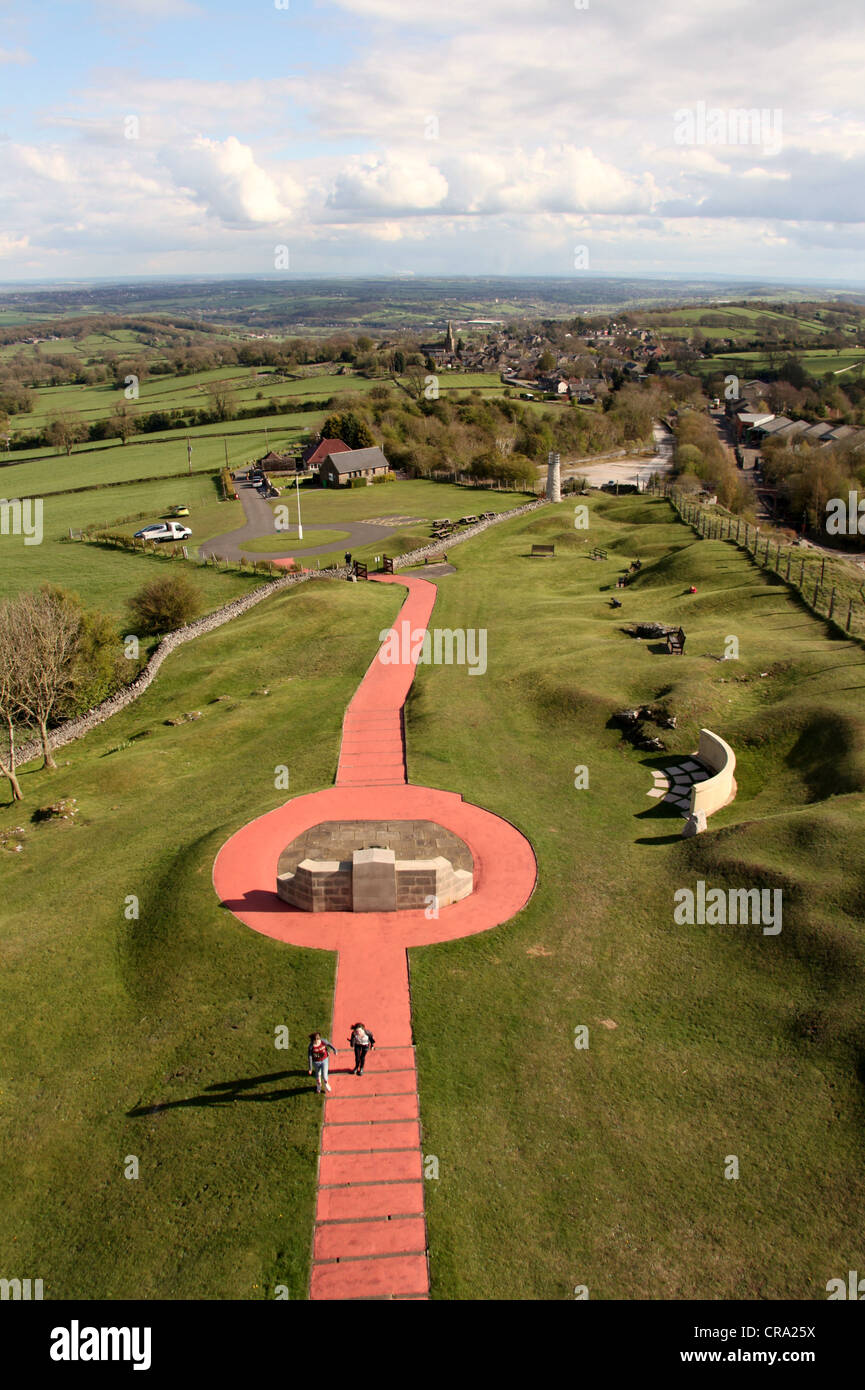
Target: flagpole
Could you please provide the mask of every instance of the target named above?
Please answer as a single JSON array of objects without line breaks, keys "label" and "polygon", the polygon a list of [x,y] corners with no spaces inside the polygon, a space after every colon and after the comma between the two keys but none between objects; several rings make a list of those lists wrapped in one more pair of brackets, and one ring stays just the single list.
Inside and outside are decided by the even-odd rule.
[{"label": "flagpole", "polygon": [[301,519],[301,509],[299,487],[299,475],[296,474],[297,505],[298,519],[298,539],[303,540],[303,535]]}]

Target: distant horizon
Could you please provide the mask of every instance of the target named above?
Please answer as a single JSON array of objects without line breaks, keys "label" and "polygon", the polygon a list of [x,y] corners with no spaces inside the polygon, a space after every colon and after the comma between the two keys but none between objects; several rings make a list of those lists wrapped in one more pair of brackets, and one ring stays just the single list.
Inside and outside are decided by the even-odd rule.
[{"label": "distant horizon", "polygon": [[[15,285],[291,274],[298,277],[467,276],[726,278],[843,287],[865,285],[865,32],[844,0],[781,0],[755,11],[747,0],[729,0],[722,14],[670,0],[639,8],[629,0],[501,0],[489,11],[448,0],[429,8],[393,0],[279,0],[245,9],[225,0],[127,0],[121,11],[107,0],[64,0],[44,16],[23,6],[4,7],[0,165],[4,194],[0,242],[0,281]],[[757,71],[742,58],[743,34],[749,53],[772,54]]]},{"label": "distant horizon", "polygon": [[[247,281],[289,286],[293,283],[317,284],[337,281],[347,283],[448,283],[459,282],[575,284],[569,276],[525,272],[501,273],[477,272],[412,274],[408,272],[382,273],[377,272],[328,274],[317,272],[281,273],[226,271],[192,274],[178,273],[114,275],[110,276],[28,277],[0,281],[0,294],[21,287],[50,289],[56,287],[119,286],[143,284],[214,284]],[[608,272],[581,277],[581,286],[632,281],[651,284],[710,284],[757,287],[772,286],[792,290],[807,288],[862,290],[865,294],[865,279],[750,276],[718,273],[676,272],[655,273],[637,272]]]}]

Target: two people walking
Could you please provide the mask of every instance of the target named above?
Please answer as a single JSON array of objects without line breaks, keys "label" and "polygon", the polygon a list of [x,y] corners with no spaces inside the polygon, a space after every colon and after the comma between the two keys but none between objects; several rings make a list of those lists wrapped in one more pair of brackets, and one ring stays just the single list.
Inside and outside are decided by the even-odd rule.
[{"label": "two people walking", "polygon": [[[337,1050],[328,1039],[322,1037],[317,1031],[309,1035],[308,1056],[308,1073],[316,1076],[316,1093],[320,1094],[323,1087],[326,1092],[331,1092],[329,1081],[329,1053],[337,1054]],[[363,1023],[357,1022],[352,1027],[349,1042],[354,1049],[355,1063],[353,1074],[362,1076],[367,1055],[375,1045],[375,1040],[371,1032],[365,1028]]]}]

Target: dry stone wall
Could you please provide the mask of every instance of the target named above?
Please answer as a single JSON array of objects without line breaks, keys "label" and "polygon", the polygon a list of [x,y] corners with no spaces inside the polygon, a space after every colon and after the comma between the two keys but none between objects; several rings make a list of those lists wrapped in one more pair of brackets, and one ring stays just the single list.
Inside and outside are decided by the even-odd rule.
[{"label": "dry stone wall", "polygon": [[[342,567],[282,576],[167,635],[160,642],[145,666],[133,681],[84,714],[66,722],[50,732],[48,741],[53,751],[83,736],[132,703],[147,690],[167,656],[183,644],[215,629],[248,611],[270,595],[311,579],[348,578],[350,571]],[[425,555],[440,554],[497,524],[545,506],[547,500],[541,499],[502,513],[468,528],[458,536],[417,549],[394,559],[394,569],[400,569],[421,563]],[[16,764],[21,767],[42,753],[38,738],[19,744],[16,753]]]}]

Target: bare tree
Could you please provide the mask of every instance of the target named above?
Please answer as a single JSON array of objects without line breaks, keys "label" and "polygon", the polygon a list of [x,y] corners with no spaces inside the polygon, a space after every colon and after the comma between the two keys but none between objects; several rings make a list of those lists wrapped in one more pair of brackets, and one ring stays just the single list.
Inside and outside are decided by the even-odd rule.
[{"label": "bare tree", "polygon": [[125,402],[116,404],[109,421],[109,427],[112,433],[121,439],[122,444],[125,445],[127,438],[136,432],[137,424],[134,416]]},{"label": "bare tree", "polygon": [[15,696],[20,721],[38,730],[43,752],[43,766],[48,769],[56,768],[48,737],[48,725],[58,708],[73,692],[76,682],[76,658],[82,633],[82,616],[80,610],[56,590],[44,589],[37,593],[20,594],[10,605],[13,625],[17,630],[18,656],[20,678]]},{"label": "bare tree", "polygon": [[207,391],[211,401],[212,408],[220,421],[233,418],[237,411],[237,397],[234,389],[228,382],[217,380],[208,384]]},{"label": "bare tree", "polygon": [[8,600],[0,604],[0,717],[5,728],[4,746],[0,754],[0,774],[9,780],[13,801],[22,800],[22,793],[16,774],[16,756],[15,737],[21,674],[17,636],[11,612],[12,602]]},{"label": "bare tree", "polygon": [[65,451],[67,457],[71,454],[74,444],[83,440],[88,435],[87,426],[69,411],[62,411],[51,417],[46,429],[46,436],[47,442],[55,447],[58,452]]}]

